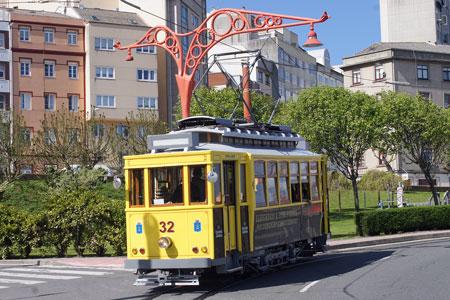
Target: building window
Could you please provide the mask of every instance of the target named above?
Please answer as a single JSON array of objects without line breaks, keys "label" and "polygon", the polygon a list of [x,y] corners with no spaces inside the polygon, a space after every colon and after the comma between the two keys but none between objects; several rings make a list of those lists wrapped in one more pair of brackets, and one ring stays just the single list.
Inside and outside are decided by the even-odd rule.
[{"label": "building window", "polygon": [[21,128],[20,134],[22,141],[27,144],[30,144],[32,139],[32,129],[30,128],[23,128],[22,130]]},{"label": "building window", "polygon": [[186,26],[187,26],[187,11],[188,13],[187,7],[183,2],[181,5],[181,23]]},{"label": "building window", "polygon": [[265,76],[265,84],[269,86],[270,86],[270,77],[267,73]]},{"label": "building window", "polygon": [[124,125],[118,125],[117,128],[117,133],[118,137],[128,138],[129,135],[128,126]]},{"label": "building window", "polygon": [[261,71],[257,71],[257,80],[260,84],[261,83],[263,82],[263,73]]},{"label": "building window", "polygon": [[115,106],[115,96],[103,95],[97,95],[96,98],[96,106],[99,107],[114,108]]},{"label": "building window", "polygon": [[141,109],[156,109],[157,107],[157,98],[149,97],[138,97],[138,108]]},{"label": "building window", "polygon": [[79,96],[77,95],[69,95],[68,98],[68,107],[69,111],[75,112],[78,111],[78,104]]},{"label": "building window", "polygon": [[157,81],[156,79],[157,75],[156,74],[156,70],[144,69],[138,69],[137,72],[137,80],[140,81]]},{"label": "building window", "polygon": [[113,39],[103,38],[95,38],[95,49],[98,50],[112,51],[114,50],[113,45]]},{"label": "building window", "polygon": [[30,60],[20,60],[20,75],[23,76],[31,76],[30,68],[31,62]]},{"label": "building window", "polygon": [[46,130],[45,133],[45,142],[47,145],[51,145],[54,144],[55,140],[55,134],[54,130]]},{"label": "building window", "polygon": [[450,96],[450,94],[444,94],[444,108],[449,108]]},{"label": "building window", "polygon": [[423,97],[427,100],[430,100],[431,98],[431,93],[427,92],[420,92],[419,90],[419,95]]},{"label": "building window", "polygon": [[384,70],[382,65],[378,65],[380,66],[375,66],[375,80],[382,80],[385,78],[384,74],[385,76]]},{"label": "building window", "polygon": [[19,37],[20,41],[30,41],[30,28],[28,27],[19,27]]},{"label": "building window", "polygon": [[[155,48],[155,46],[145,46],[137,48],[136,47],[136,52],[139,53],[155,54],[156,53]],[[143,43],[145,44],[144,41]]]},{"label": "building window", "polygon": [[4,33],[0,33],[0,47],[1,49],[5,49],[5,37]]},{"label": "building window", "polygon": [[286,72],[286,81],[290,83],[291,81],[291,74],[288,72]]},{"label": "building window", "polygon": [[[418,181],[418,185],[421,186],[429,186],[429,184],[427,180],[425,179],[420,179],[419,177]],[[436,179],[433,179],[434,185],[438,184],[437,183]]]},{"label": "building window", "polygon": [[21,110],[31,110],[31,94],[29,93],[21,93],[20,95],[21,105],[20,103]]},{"label": "building window", "polygon": [[67,36],[68,34],[68,44],[71,45],[77,45],[78,41],[78,32],[74,31],[68,31]]},{"label": "building window", "polygon": [[46,94],[44,95],[45,103],[45,110],[51,110],[51,111],[55,110],[55,95],[53,94]]},{"label": "building window", "polygon": [[54,29],[44,29],[44,43],[54,43]]},{"label": "building window", "polygon": [[96,78],[105,79],[114,79],[115,73],[115,71],[113,67],[109,67],[97,66],[96,69]]},{"label": "building window", "polygon": [[428,78],[428,66],[424,65],[418,65],[417,68],[417,77],[418,79],[427,80]]},{"label": "building window", "polygon": [[359,84],[361,84],[361,74],[359,69],[357,70],[353,70],[352,75],[352,81],[354,85]]},{"label": "building window", "polygon": [[21,166],[21,174],[32,174],[32,166]]},{"label": "building window", "polygon": [[0,63],[0,79],[5,79],[5,65]]},{"label": "building window", "polygon": [[55,67],[55,62],[53,61],[46,61],[44,62],[45,68],[43,69],[45,69],[44,73],[45,77],[51,77],[51,78],[55,77],[54,69]]},{"label": "building window", "polygon": [[197,28],[199,25],[199,20],[197,16],[193,14],[192,15],[192,24],[194,28]]},{"label": "building window", "polygon": [[78,64],[76,63],[69,63],[68,68],[68,77],[71,79],[77,79],[78,77]]},{"label": "building window", "polygon": [[0,95],[0,111],[2,111],[6,110],[6,103],[4,95]]},{"label": "building window", "polygon": [[105,129],[104,124],[96,124],[94,128],[94,136],[97,137],[104,137],[105,133]]},{"label": "building window", "polygon": [[450,68],[448,67],[444,67],[443,70],[443,80],[446,81],[450,81]]}]

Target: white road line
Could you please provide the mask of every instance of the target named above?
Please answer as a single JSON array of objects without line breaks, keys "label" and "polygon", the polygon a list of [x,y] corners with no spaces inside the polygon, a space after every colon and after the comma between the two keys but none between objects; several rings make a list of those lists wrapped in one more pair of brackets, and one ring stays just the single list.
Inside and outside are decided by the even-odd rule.
[{"label": "white road line", "polygon": [[123,271],[134,272],[131,270],[127,270],[123,268],[111,266],[112,267],[102,266],[82,266],[64,265],[41,265],[43,266],[39,266],[39,268],[61,269],[81,269],[100,270],[104,270],[119,271]]},{"label": "white road line", "polygon": [[304,293],[306,292],[320,281],[321,280],[317,280],[315,281],[314,281],[309,284],[299,291],[300,293]]},{"label": "white road line", "polygon": [[0,286],[0,290],[1,289],[9,288],[9,286]]},{"label": "white road line", "polygon": [[54,275],[39,274],[23,273],[2,272],[1,272],[0,271],[0,276],[13,277],[18,277],[36,279],[47,279],[64,280],[77,279],[82,277],[76,276]]},{"label": "white road line", "polygon": [[46,281],[40,281],[28,280],[10,279],[6,279],[0,278],[0,283],[16,283],[28,285],[43,283]]},{"label": "white road line", "polygon": [[22,272],[39,273],[54,273],[59,274],[57,273],[64,274],[68,274],[85,275],[100,276],[108,274],[114,274],[110,272],[89,271],[69,270],[62,270],[42,269],[32,267],[28,268],[23,268],[17,267],[15,268],[11,268],[5,269],[3,270],[10,271],[18,271]]}]

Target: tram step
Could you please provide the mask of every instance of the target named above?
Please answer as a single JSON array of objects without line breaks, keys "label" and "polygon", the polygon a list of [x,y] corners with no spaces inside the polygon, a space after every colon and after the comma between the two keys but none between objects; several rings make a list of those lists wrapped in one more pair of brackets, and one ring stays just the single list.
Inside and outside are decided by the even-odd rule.
[{"label": "tram step", "polygon": [[134,284],[136,286],[156,286],[154,285],[161,286],[199,286],[199,275],[180,275],[174,276],[172,275],[168,276],[164,274],[158,274],[156,275],[140,275]]},{"label": "tram step", "polygon": [[228,269],[226,270],[228,274],[229,273],[238,272],[243,270],[243,267],[241,266],[239,266],[234,268]]}]

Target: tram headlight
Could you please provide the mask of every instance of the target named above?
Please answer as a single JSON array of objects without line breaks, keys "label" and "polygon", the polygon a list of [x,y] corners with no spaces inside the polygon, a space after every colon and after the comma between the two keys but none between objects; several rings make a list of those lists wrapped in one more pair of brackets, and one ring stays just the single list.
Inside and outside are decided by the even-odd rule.
[{"label": "tram headlight", "polygon": [[172,245],[172,239],[171,241],[170,237],[164,236],[166,237],[161,237],[158,242],[159,247],[162,249],[167,249],[171,247]]}]

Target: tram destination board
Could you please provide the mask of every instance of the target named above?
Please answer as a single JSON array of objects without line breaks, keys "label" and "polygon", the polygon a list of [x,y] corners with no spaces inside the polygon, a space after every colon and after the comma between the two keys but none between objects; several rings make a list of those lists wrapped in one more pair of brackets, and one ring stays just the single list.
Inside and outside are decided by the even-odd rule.
[{"label": "tram destination board", "polygon": [[301,220],[302,214],[300,206],[293,206],[291,207],[285,207],[267,210],[261,210],[255,211],[254,242],[255,250],[267,247],[286,244],[299,240],[301,229]]}]

